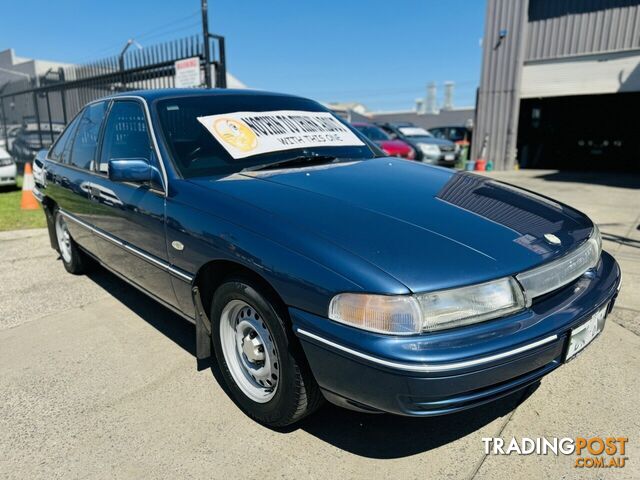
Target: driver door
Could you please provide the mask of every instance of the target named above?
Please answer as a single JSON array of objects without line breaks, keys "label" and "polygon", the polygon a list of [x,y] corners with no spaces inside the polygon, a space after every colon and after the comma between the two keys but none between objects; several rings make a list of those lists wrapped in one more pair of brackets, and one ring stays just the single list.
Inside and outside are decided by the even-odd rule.
[{"label": "driver door", "polygon": [[151,181],[140,183],[111,181],[108,177],[108,165],[110,160],[123,159],[134,159],[142,160],[159,169],[149,134],[148,123],[143,106],[138,100],[114,100],[109,111],[104,129],[101,149],[96,168],[98,174],[91,186],[92,200],[100,205],[99,214],[93,223],[100,232],[97,236],[98,254],[101,260],[113,269],[157,297],[173,306],[177,304],[167,268],[169,264],[165,239],[165,205],[164,186]]}]

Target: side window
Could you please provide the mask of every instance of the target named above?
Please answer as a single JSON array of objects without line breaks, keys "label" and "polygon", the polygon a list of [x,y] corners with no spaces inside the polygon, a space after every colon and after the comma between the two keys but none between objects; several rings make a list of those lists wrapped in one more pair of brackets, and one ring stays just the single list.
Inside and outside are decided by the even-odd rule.
[{"label": "side window", "polygon": [[141,159],[151,163],[151,145],[144,112],[141,105],[134,101],[116,101],[111,108],[106,125],[100,162],[99,171],[103,173],[108,173],[108,162],[113,159]]},{"label": "side window", "polygon": [[101,125],[105,115],[106,107],[106,101],[87,106],[79,122],[73,145],[71,152],[70,164],[80,168],[89,170],[93,169],[96,155],[98,137]]},{"label": "side window", "polygon": [[[64,162],[65,158],[64,154],[66,146],[70,145],[76,129],[82,115],[82,113],[75,117],[71,123],[65,129],[62,134],[58,137],[49,154],[49,158],[58,162]],[[66,151],[70,150],[66,147]]]}]

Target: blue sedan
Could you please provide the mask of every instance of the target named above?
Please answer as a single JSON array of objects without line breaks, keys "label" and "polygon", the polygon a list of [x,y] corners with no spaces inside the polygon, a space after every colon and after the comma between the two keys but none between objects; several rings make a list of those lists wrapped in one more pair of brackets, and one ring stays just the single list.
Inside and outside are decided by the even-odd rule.
[{"label": "blue sedan", "polygon": [[37,193],[47,216],[51,244],[70,273],[78,274],[98,263],[196,325],[197,357],[213,359],[238,406],[258,422],[275,427],[295,423],[322,405],[323,399],[354,410],[416,416],[445,414],[480,405],[528,386],[575,356],[601,332],[621,284],[618,263],[602,249],[599,230],[587,216],[556,201],[483,177],[385,156],[377,147],[318,103],[299,97],[261,92],[225,90],[157,90],[121,94],[89,103],[72,121],[46,154]]}]

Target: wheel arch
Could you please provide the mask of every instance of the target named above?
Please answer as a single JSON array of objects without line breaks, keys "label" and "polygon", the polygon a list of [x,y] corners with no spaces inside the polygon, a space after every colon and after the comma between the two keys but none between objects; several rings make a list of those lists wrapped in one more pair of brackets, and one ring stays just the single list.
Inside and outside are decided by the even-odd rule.
[{"label": "wheel arch", "polygon": [[281,296],[268,280],[261,274],[243,264],[230,260],[212,260],[200,267],[192,283],[192,292],[195,309],[196,329],[196,355],[198,359],[204,359],[211,356],[211,305],[215,291],[227,279],[234,276],[241,276],[255,283],[267,297],[285,325],[293,351],[307,365],[300,343],[293,331],[291,319],[286,304]]},{"label": "wheel arch", "polygon": [[278,313],[284,316],[283,320],[289,321],[286,304],[278,292],[266,278],[261,274],[243,264],[230,260],[221,260],[212,260],[201,266],[193,280],[193,286],[198,288],[202,301],[202,305],[207,316],[209,316],[213,296],[217,288],[228,278],[235,275],[245,277],[253,281],[265,291],[269,296],[269,298],[280,311]]}]

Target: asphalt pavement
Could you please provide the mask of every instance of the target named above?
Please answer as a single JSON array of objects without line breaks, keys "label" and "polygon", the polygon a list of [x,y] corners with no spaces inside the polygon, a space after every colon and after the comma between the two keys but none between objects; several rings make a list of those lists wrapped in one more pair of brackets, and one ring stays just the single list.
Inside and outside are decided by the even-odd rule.
[{"label": "asphalt pavement", "polygon": [[[69,276],[49,245],[45,230],[0,233],[0,478],[275,478],[569,478],[640,479],[640,413],[637,400],[640,393],[640,294],[640,178],[558,174],[553,172],[510,172],[491,175],[549,195],[583,210],[600,224],[606,247],[622,265],[623,285],[616,308],[608,319],[606,329],[582,355],[543,379],[537,386],[488,405],[454,415],[428,419],[359,414],[328,405],[297,427],[284,431],[268,430],[249,419],[233,404],[210,369],[196,370],[194,327],[100,268],[86,276]],[[482,437],[570,437],[574,436],[628,436],[626,467],[619,469],[574,469],[575,456],[484,455]]]}]

